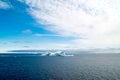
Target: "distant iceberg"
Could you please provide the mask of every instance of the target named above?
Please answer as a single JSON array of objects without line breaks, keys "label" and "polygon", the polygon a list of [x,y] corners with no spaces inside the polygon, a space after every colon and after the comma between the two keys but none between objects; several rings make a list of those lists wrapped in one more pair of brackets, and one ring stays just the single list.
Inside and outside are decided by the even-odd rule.
[{"label": "distant iceberg", "polygon": [[62,51],[59,51],[55,52],[47,52],[40,55],[42,56],[75,56],[73,55],[69,55]]}]

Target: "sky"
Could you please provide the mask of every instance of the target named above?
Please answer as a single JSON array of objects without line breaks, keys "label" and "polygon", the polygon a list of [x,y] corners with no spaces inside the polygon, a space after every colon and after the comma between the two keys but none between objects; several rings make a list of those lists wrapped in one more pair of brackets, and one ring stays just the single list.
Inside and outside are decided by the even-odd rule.
[{"label": "sky", "polygon": [[120,0],[0,0],[0,51],[8,50],[23,49],[85,49],[104,48],[120,48]]}]

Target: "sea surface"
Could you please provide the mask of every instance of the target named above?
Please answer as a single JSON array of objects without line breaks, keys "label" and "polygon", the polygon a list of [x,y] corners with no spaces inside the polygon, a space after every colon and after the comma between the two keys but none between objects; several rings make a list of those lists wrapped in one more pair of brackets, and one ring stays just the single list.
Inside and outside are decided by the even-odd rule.
[{"label": "sea surface", "polygon": [[46,56],[40,56],[36,54],[0,54],[0,80],[120,80],[120,54],[78,54],[80,55],[76,54],[75,56],[71,57],[64,57],[52,56],[54,57]]}]

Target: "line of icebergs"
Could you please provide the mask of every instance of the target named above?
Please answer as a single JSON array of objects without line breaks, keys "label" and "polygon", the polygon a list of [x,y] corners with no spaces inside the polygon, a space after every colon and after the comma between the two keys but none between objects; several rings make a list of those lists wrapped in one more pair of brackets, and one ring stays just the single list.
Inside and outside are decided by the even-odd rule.
[{"label": "line of icebergs", "polygon": [[72,55],[69,55],[62,51],[59,51],[55,52],[47,52],[40,55],[43,56],[75,56],[71,54]]}]

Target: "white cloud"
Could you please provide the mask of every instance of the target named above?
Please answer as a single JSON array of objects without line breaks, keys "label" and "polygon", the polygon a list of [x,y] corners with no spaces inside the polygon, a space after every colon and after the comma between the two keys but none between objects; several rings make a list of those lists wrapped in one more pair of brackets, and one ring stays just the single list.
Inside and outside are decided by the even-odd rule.
[{"label": "white cloud", "polygon": [[25,29],[27,30],[23,30],[22,33],[27,34],[32,34],[32,31],[29,29]]},{"label": "white cloud", "polygon": [[[120,23],[119,25],[120,20],[119,15],[120,17],[120,7],[119,5],[120,1],[118,0],[20,0],[21,2],[25,2],[28,6],[29,4],[29,13],[34,17],[35,17],[38,22],[49,26],[45,27],[48,30],[55,32],[60,35],[65,36],[74,36],[78,38],[74,40],[73,40],[71,44],[72,44],[90,47],[109,47],[111,46],[116,47],[116,46],[120,47],[120,37],[119,39],[120,33]],[[86,38],[84,39],[80,39],[80,37]]]},{"label": "white cloud", "polygon": [[6,2],[0,0],[0,9],[7,9],[11,7],[11,5]]},{"label": "white cloud", "polygon": [[37,33],[33,35],[38,37],[43,36],[52,36],[50,37],[54,36],[52,37],[57,36],[61,36],[61,35],[49,34],[43,34]]}]

